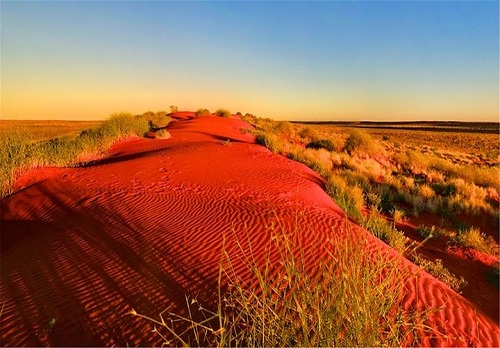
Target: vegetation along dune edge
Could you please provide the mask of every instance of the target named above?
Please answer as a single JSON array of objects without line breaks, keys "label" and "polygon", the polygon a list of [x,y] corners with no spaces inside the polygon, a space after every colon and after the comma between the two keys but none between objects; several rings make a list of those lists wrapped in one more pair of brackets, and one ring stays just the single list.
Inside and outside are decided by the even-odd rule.
[{"label": "vegetation along dune edge", "polygon": [[2,132],[1,269],[1,301],[0,336],[2,345],[238,345],[351,346],[356,345],[499,346],[498,303],[498,221],[499,209],[498,154],[493,147],[487,154],[453,152],[407,144],[392,133],[378,137],[363,129],[321,127],[262,119],[249,115],[232,115],[228,110],[192,112],[150,112],[136,116],[120,114],[88,130],[62,138],[25,141],[19,131]]}]

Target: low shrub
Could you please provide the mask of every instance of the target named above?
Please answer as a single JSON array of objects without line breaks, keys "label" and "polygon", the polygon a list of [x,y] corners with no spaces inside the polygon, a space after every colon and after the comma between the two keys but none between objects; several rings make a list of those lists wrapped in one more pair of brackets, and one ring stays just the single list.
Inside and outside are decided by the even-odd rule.
[{"label": "low shrub", "polygon": [[499,287],[500,289],[500,263],[496,263],[495,265],[491,266],[490,270],[487,273],[487,278],[488,282],[498,289]]},{"label": "low shrub", "polygon": [[295,129],[294,125],[287,121],[279,121],[274,123],[273,130],[276,132],[289,138],[293,138],[295,135]]},{"label": "low shrub", "polygon": [[300,130],[298,134],[301,138],[306,139],[310,141],[313,141],[319,138],[319,134],[313,129],[310,127],[306,126]]},{"label": "low shrub", "polygon": [[379,194],[381,198],[380,207],[382,212],[389,213],[395,209],[394,202],[394,194],[392,190],[386,185],[381,185],[377,187],[377,191]]},{"label": "low shrub", "polygon": [[211,114],[209,110],[204,108],[201,108],[196,111],[196,115],[199,117],[200,116],[210,116]]},{"label": "low shrub", "polygon": [[322,139],[318,140],[314,140],[310,142],[306,145],[306,148],[320,149],[321,148],[325,149],[329,151],[335,151],[336,149],[336,147],[334,143],[329,139]]},{"label": "low shrub", "polygon": [[423,225],[419,225],[415,230],[422,238],[427,239],[427,238],[432,239],[437,239],[441,234],[439,230],[434,226],[428,227],[430,226]]},{"label": "low shrub", "polygon": [[463,289],[468,284],[466,280],[462,277],[458,278],[444,266],[441,259],[437,259],[433,261],[424,258],[420,256],[414,255],[412,261],[421,268],[425,270],[437,278],[445,283],[460,294]]},{"label": "low shrub", "polygon": [[493,255],[498,255],[499,246],[491,236],[487,236],[483,233],[477,228],[472,227],[472,228],[464,230],[459,230],[456,235],[452,240],[452,241],[464,246],[471,247],[482,252]]},{"label": "low shrub", "polygon": [[264,146],[274,153],[276,153],[280,152],[283,148],[283,143],[276,134],[271,133],[262,131],[261,131],[256,134],[255,139],[256,139],[256,143]]},{"label": "low shrub", "polygon": [[399,231],[392,227],[376,210],[372,210],[368,217],[365,217],[362,222],[361,225],[377,237],[389,245],[398,252],[403,253],[406,251],[407,239],[402,232]]},{"label": "low shrub", "polygon": [[431,186],[435,193],[440,195],[446,197],[453,195],[457,192],[457,188],[454,184],[450,183],[445,183],[442,182],[438,183],[433,183]]},{"label": "low shrub", "polygon": [[229,118],[231,116],[231,112],[229,110],[220,108],[222,109],[218,109],[215,111],[215,115],[226,118]]},{"label": "low shrub", "polygon": [[370,135],[364,132],[357,130],[353,130],[347,138],[344,146],[344,150],[350,154],[357,152],[363,152],[361,153],[371,154],[376,153],[379,148],[378,144],[372,139]]}]

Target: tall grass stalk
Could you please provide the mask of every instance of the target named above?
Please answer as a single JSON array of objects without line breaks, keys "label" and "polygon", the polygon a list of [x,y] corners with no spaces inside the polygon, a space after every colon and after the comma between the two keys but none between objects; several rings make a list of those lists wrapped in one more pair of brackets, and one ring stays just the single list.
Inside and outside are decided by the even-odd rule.
[{"label": "tall grass stalk", "polygon": [[[399,261],[390,258],[381,251],[368,251],[368,243],[361,238],[353,238],[353,232],[341,232],[338,238],[297,250],[302,232],[299,227],[292,231],[283,231],[279,225],[273,229],[267,256],[264,262],[254,254],[249,236],[247,241],[238,241],[237,257],[224,248],[220,265],[218,289],[219,298],[215,310],[209,310],[195,299],[187,301],[187,313],[191,313],[190,305],[204,311],[206,320],[197,321],[191,316],[183,317],[171,312],[157,320],[134,311],[130,313],[140,316],[153,324],[165,343],[186,346],[385,346],[418,345],[418,338],[428,330],[423,323],[430,311],[412,312],[405,311],[401,302],[404,285],[408,281],[401,272]],[[241,270],[240,262],[244,263],[244,267],[253,278],[244,280],[235,269]],[[225,284],[229,284],[228,290],[224,292]]]}]

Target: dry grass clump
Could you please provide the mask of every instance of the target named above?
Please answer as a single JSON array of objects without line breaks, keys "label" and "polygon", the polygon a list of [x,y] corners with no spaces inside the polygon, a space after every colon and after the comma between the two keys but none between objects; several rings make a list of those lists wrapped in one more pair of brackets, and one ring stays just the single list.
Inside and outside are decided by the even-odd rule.
[{"label": "dry grass clump", "polygon": [[[430,330],[423,324],[430,311],[408,312],[403,309],[402,294],[405,283],[411,280],[403,278],[398,261],[379,251],[368,251],[366,242],[348,236],[352,233],[339,233],[346,238],[323,241],[312,248],[296,250],[301,244],[299,236],[305,232],[298,225],[295,231],[283,231],[279,226],[273,230],[266,260],[258,262],[248,242],[238,243],[237,257],[224,250],[219,273],[218,303],[215,310],[208,309],[195,299],[188,301],[187,313],[203,312],[205,319],[200,321],[170,313],[156,320],[131,310],[131,314],[144,318],[155,326],[154,331],[160,335],[166,344],[180,346],[270,346],[386,346],[419,345],[417,332],[425,333]],[[235,270],[242,261],[254,279],[247,282],[243,280]],[[316,259],[318,254],[323,255],[311,270],[308,260]],[[229,290],[224,291],[222,284],[228,282]]]},{"label": "dry grass clump", "polygon": [[161,128],[165,127],[169,124],[171,119],[167,111],[162,110],[157,112],[149,111],[146,112],[141,115],[139,115],[135,116],[139,119],[145,119],[149,120],[150,128]]},{"label": "dry grass clump", "polygon": [[363,190],[357,186],[351,187],[341,175],[331,174],[326,179],[326,191],[348,215],[356,221],[362,221],[363,216],[362,211],[364,204]]},{"label": "dry grass clump", "polygon": [[307,142],[315,141],[315,140],[319,139],[319,135],[317,131],[316,131],[310,127],[306,126],[304,126],[297,134]]},{"label": "dry grass clump", "polygon": [[337,146],[329,139],[321,139],[317,140],[314,140],[310,142],[307,143],[306,148],[321,149],[325,149],[329,151],[335,151],[337,150]]},{"label": "dry grass clump", "polygon": [[256,140],[256,143],[260,144],[266,147],[274,153],[280,153],[283,148],[283,142],[279,137],[278,135],[272,133],[264,132],[258,132],[255,136]]},{"label": "dry grass clump", "polygon": [[328,175],[332,167],[330,156],[329,152],[323,149],[318,150],[308,149],[305,150],[299,147],[293,147],[293,149],[288,152],[287,157],[296,161],[304,164],[319,174],[324,177]]},{"label": "dry grass clump", "polygon": [[229,118],[231,116],[231,112],[230,111],[226,109],[220,108],[215,111],[215,115],[226,118]]},{"label": "dry grass clump", "polygon": [[357,130],[352,130],[346,140],[344,146],[344,150],[350,154],[359,153],[374,154],[381,149],[376,142],[372,139],[370,135],[364,132]]},{"label": "dry grass clump", "polygon": [[201,108],[197,110],[195,114],[197,114],[195,115],[199,117],[202,116],[210,116],[211,114],[209,110],[205,108]]},{"label": "dry grass clump", "polygon": [[425,239],[437,239],[441,235],[441,231],[434,226],[431,226],[421,225],[416,228],[416,232],[422,237]]},{"label": "dry grass clump", "polygon": [[404,220],[405,213],[404,211],[396,208],[395,208],[390,211],[393,219],[393,225],[394,229],[396,225],[397,224]]},{"label": "dry grass clump", "polygon": [[412,260],[413,264],[414,263],[434,276],[445,283],[459,294],[468,283],[462,276],[458,278],[458,277],[448,270],[443,264],[441,259],[436,259],[433,261],[426,259],[421,256],[414,254]]},{"label": "dry grass clump", "polygon": [[464,246],[471,247],[475,249],[490,255],[499,256],[499,246],[491,236],[487,236],[483,233],[481,233],[479,229],[474,227],[464,230],[459,230],[456,234],[452,241]]},{"label": "dry grass clump", "polygon": [[277,133],[281,134],[281,135],[289,138],[293,138],[294,137],[296,133],[294,125],[287,121],[278,121],[274,123],[273,130]]},{"label": "dry grass clump", "polygon": [[380,214],[377,209],[372,209],[369,215],[365,217],[361,224],[364,227],[378,238],[385,242],[398,252],[402,254],[406,252],[407,248],[408,238],[404,236],[404,234],[396,229],[387,222]]}]

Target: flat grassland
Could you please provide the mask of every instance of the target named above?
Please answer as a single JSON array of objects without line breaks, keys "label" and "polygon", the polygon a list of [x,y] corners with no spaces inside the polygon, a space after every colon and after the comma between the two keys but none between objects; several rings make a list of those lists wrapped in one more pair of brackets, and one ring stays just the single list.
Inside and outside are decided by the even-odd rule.
[{"label": "flat grassland", "polygon": [[436,122],[318,122],[293,122],[300,125],[308,126],[321,132],[335,133],[346,136],[346,130],[355,129],[363,130],[377,140],[386,140],[396,145],[411,149],[421,148],[435,151],[439,150],[442,154],[456,155],[460,158],[467,158],[471,160],[489,160],[498,161],[500,153],[500,123]]}]

